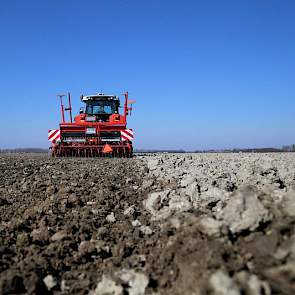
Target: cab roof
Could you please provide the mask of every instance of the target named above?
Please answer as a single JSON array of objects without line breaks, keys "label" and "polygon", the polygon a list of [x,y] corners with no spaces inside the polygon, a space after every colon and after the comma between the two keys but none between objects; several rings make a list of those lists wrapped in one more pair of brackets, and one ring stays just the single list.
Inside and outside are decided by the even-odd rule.
[{"label": "cab roof", "polygon": [[114,95],[109,95],[101,93],[96,93],[98,94],[90,95],[85,95],[87,96],[81,95],[81,100],[85,102],[88,101],[106,100],[119,100],[119,97]]}]

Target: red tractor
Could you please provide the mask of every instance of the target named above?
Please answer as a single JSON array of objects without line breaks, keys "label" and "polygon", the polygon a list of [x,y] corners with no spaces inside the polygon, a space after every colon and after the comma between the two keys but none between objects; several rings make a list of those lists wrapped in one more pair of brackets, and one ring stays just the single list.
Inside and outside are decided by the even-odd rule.
[{"label": "red tractor", "polygon": [[[64,108],[62,97],[65,95],[57,95],[60,97],[62,121],[59,125],[60,129],[49,130],[48,135],[48,140],[52,142],[51,149],[51,153],[53,157],[97,157],[107,155],[117,157],[132,157],[133,151],[132,143],[133,139],[133,129],[127,129],[127,115],[132,109],[132,104],[134,101],[128,101],[128,92],[124,93],[125,98],[124,107],[124,114],[119,114],[120,102],[119,96],[111,95],[107,95],[100,93],[93,95],[81,96],[81,101],[85,103],[85,107],[80,109],[80,113],[72,121],[72,111],[70,94],[68,94],[68,107]],[[70,117],[70,122],[65,122],[65,111],[69,111]]]}]

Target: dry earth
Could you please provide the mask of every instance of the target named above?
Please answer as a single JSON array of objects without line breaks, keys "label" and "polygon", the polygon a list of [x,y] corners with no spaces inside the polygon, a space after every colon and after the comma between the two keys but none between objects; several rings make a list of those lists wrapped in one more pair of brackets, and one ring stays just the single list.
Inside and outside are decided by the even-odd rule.
[{"label": "dry earth", "polygon": [[240,295],[295,294],[295,154],[174,154],[143,155],[130,159],[51,159],[46,155],[31,154],[0,155],[0,294],[82,294],[96,295],[103,294],[123,295],[158,294],[191,294]]}]

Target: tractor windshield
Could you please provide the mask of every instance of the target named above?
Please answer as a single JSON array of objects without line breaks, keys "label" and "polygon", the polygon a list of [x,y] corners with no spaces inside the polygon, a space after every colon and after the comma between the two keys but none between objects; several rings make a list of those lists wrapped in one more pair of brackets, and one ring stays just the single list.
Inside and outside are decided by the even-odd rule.
[{"label": "tractor windshield", "polygon": [[88,102],[86,106],[86,114],[93,115],[110,114],[108,115],[118,112],[118,106],[116,102],[114,101],[91,101],[93,102]]}]

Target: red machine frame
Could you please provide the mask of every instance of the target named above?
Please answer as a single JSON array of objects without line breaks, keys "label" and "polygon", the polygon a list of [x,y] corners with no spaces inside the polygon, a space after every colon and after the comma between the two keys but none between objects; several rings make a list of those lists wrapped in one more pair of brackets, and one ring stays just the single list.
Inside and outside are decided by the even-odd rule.
[{"label": "red machine frame", "polygon": [[[128,101],[128,92],[123,94],[125,98],[124,107],[124,114],[110,114],[108,122],[90,122],[86,120],[87,114],[83,113],[78,115],[72,121],[72,110],[70,93],[68,93],[68,107],[64,108],[62,97],[65,95],[59,95],[62,121],[59,125],[60,129],[60,140],[53,140],[51,148],[53,157],[69,156],[84,157],[96,157],[108,155],[108,156],[121,157],[132,157],[133,153],[132,138],[133,140],[133,133],[132,129],[126,129],[127,125],[127,118],[128,114],[133,108],[128,106],[135,101]],[[101,140],[100,134],[106,132],[119,132],[127,135],[123,136],[119,142],[108,142],[106,143]],[[85,133],[85,137],[82,142],[67,142],[63,141],[63,133],[71,134],[76,132]],[[94,128],[97,136],[92,138],[87,138],[87,128]],[[70,122],[65,122],[65,111],[69,111],[70,117]]]}]

